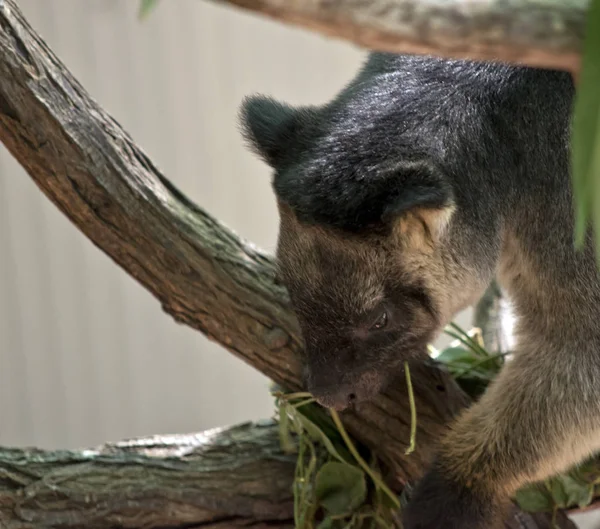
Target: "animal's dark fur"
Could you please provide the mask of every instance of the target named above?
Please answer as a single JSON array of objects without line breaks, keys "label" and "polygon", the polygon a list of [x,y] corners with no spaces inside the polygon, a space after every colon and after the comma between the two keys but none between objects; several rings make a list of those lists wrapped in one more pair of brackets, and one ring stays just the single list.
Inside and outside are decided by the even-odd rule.
[{"label": "animal's dark fur", "polygon": [[403,513],[403,522],[406,527],[418,529],[499,529],[505,525],[499,522],[505,506],[497,504],[493,495],[451,480],[444,470],[434,463],[425,478],[418,483],[412,495],[423,499],[417,506],[410,501]]},{"label": "animal's dark fur", "polygon": [[[341,408],[372,398],[401,367],[403,360],[423,349],[458,311],[476,300],[495,275],[511,296],[518,321],[516,354],[481,399],[454,423],[438,448],[438,467],[429,473],[411,501],[405,529],[444,527],[486,528],[501,503],[523,483],[563,470],[600,448],[600,399],[595,388],[600,377],[600,285],[590,237],[584,251],[574,251],[572,199],[569,172],[569,127],[574,85],[568,73],[495,64],[375,53],[341,94],[323,107],[292,108],[265,98],[249,98],[243,108],[244,130],[254,149],[272,166],[281,219],[278,258],[281,280],[288,289],[306,342],[309,388],[324,405]],[[440,510],[431,508],[434,498],[454,498]],[[387,327],[373,326],[386,312]],[[489,510],[476,502],[490,501]]]}]

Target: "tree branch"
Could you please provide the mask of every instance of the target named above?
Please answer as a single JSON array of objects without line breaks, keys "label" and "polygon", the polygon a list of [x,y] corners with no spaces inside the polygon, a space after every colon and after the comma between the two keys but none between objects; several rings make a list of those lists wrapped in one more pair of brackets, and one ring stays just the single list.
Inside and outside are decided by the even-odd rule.
[{"label": "tree branch", "polygon": [[427,54],[457,58],[496,60],[533,66],[568,70],[576,74],[580,66],[580,55],[589,0],[473,0],[469,1],[451,0],[337,0],[212,0],[217,3],[235,6],[265,15],[277,20],[350,41],[366,48],[398,53]]},{"label": "tree branch", "polygon": [[271,425],[245,424],[228,429],[211,431],[195,435],[162,436],[126,441],[80,452],[0,449],[0,526],[4,529],[64,529],[85,527],[89,529],[191,527],[213,528],[252,527],[293,528],[293,500],[291,484],[294,476],[295,459],[279,452],[277,426]]}]

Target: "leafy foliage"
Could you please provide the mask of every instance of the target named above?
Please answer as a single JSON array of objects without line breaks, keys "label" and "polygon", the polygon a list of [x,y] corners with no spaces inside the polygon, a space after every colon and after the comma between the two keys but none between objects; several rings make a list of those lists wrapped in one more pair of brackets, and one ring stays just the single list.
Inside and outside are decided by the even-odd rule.
[{"label": "leafy foliage", "polygon": [[[593,500],[598,491],[594,480],[587,479],[581,475],[578,467],[568,473],[551,478],[542,483],[538,483],[527,486],[518,491],[515,498],[521,509],[531,512],[551,512],[556,513],[558,509],[581,508],[588,506]],[[591,460],[586,464],[598,467],[598,460]]]},{"label": "leafy foliage", "polygon": [[503,366],[506,353],[494,354],[486,351],[480,331],[476,328],[468,333],[452,322],[445,331],[447,335],[457,340],[440,352],[433,352],[436,360],[445,365],[464,391],[474,399],[478,398],[485,390],[487,386]]},{"label": "leafy foliage", "polygon": [[315,477],[315,497],[329,515],[340,516],[347,512],[356,510],[365,502],[367,495],[367,489],[365,475],[363,471],[355,466],[335,461],[329,461],[320,468]]},{"label": "leafy foliage", "polygon": [[368,465],[364,457],[373,458],[364,447],[357,447],[347,434],[337,414],[333,410],[329,416],[324,409],[317,405],[308,393],[284,394],[275,387],[274,392],[277,405],[282,448],[287,452],[294,452],[298,454],[293,488],[295,527],[299,529],[331,529],[373,527],[390,528],[394,526],[394,512],[399,508],[399,501],[395,494],[388,488],[381,477],[375,459]]}]

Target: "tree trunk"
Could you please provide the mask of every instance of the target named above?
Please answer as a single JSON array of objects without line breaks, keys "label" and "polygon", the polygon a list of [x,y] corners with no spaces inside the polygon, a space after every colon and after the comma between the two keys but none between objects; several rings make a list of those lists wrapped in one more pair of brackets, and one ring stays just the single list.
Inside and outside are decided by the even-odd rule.
[{"label": "tree trunk", "polygon": [[[101,110],[25,20],[13,0],[6,0],[0,11],[0,138],[50,200],[91,240],[154,295],[168,314],[210,337],[284,387],[293,390],[301,389],[301,345],[297,324],[283,289],[273,284],[273,259],[238,237],[189,200],[166,179],[112,117]],[[37,526],[49,526],[54,515],[64,520],[77,511],[80,525],[94,526],[86,516],[95,517],[111,500],[96,495],[97,487],[105,495],[121,489],[122,493],[112,495],[120,513],[127,511],[129,518],[111,518],[114,527],[152,527],[135,514],[161,501],[170,514],[169,502],[179,494],[214,502],[217,522],[230,516],[227,506],[219,507],[218,497],[227,498],[227,491],[211,492],[202,489],[209,473],[194,473],[195,489],[189,480],[152,490],[144,488],[151,468],[164,470],[166,461],[156,465],[145,460],[121,467],[122,454],[117,450],[83,463],[85,455],[46,455],[42,452],[10,453],[0,483],[14,491],[16,486],[28,487],[0,503],[0,513],[8,521],[19,514],[26,520],[48,518]],[[387,482],[398,492],[407,481],[419,477],[429,459],[432,446],[447,423],[469,401],[447,372],[426,358],[411,367],[418,414],[417,450],[409,456],[403,455],[409,440],[410,416],[404,376],[378,399],[342,416],[352,436],[372,449],[385,464]],[[77,482],[87,486],[89,495],[61,496],[57,487]],[[186,506],[176,516],[202,524],[201,506]],[[51,461],[56,460],[57,482],[37,477],[39,460],[51,471]],[[275,480],[281,488],[273,497],[289,503],[288,487]],[[47,486],[45,501],[29,502],[30,490],[34,495]],[[138,494],[129,505],[121,485]],[[542,517],[541,527],[549,527],[549,517]],[[262,468],[253,477],[265,478]],[[94,468],[89,481],[84,473]],[[103,480],[94,473],[104,471]],[[282,469],[282,481],[289,470]]]}]

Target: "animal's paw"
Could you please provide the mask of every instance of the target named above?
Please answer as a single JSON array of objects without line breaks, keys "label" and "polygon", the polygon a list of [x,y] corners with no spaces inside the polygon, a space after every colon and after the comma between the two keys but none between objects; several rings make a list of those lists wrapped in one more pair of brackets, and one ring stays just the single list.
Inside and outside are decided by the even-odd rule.
[{"label": "animal's paw", "polygon": [[482,493],[448,478],[438,465],[434,465],[424,477],[419,481],[411,494],[407,505],[403,510],[402,516],[404,529],[495,529],[502,526],[502,510],[495,499],[488,494]]}]

